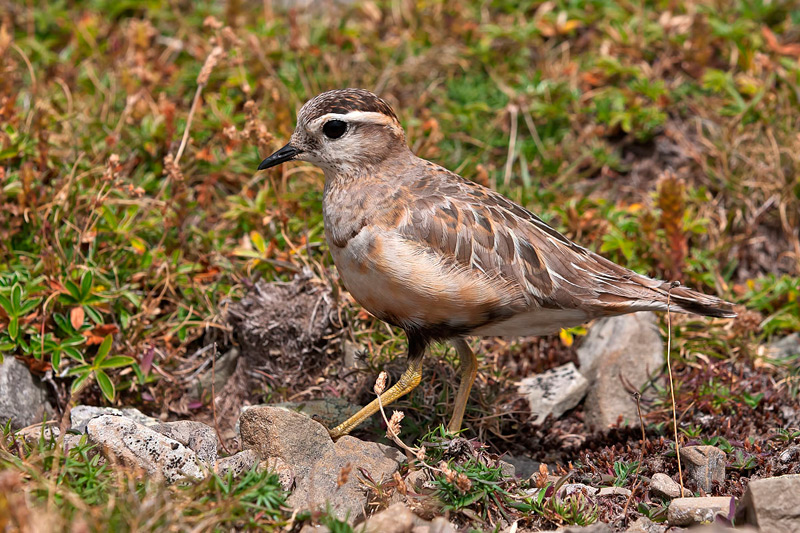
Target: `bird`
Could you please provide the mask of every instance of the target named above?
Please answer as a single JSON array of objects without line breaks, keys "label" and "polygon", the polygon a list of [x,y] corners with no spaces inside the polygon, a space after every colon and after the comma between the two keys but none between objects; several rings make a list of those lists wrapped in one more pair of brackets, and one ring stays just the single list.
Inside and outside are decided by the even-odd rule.
[{"label": "bird", "polygon": [[467,337],[547,335],[600,318],[642,311],[665,311],[669,310],[715,317],[736,317],[732,303],[632,271],[572,242],[533,213],[493,190],[415,155],[407,144],[404,129],[389,103],[365,89],[349,88],[323,92],[305,103],[297,113],[297,125],[288,143],[260,162],[259,171],[291,161],[306,161],[322,169],[325,178],[322,204],[325,238],[341,280],[354,299],[375,317],[403,330],[408,340],[407,367],[397,382],[357,413],[328,432],[334,440],[348,433],[380,409],[413,390],[421,381],[423,355],[431,342],[450,341],[460,360],[460,378],[448,431],[459,433],[479,362],[467,341]]}]

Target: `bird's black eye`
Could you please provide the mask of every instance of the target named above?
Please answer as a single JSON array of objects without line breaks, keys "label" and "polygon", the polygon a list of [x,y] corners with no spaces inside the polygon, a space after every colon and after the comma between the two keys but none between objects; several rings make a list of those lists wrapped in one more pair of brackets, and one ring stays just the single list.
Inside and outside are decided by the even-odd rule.
[{"label": "bird's black eye", "polygon": [[345,132],[347,128],[346,122],[339,120],[330,120],[324,124],[322,129],[324,134],[329,138],[334,139],[341,137]]}]

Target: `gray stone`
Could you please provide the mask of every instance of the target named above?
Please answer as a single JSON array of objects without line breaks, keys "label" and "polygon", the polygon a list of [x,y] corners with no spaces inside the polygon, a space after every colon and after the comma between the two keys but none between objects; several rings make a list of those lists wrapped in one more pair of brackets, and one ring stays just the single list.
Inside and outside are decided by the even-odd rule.
[{"label": "gray stone", "polygon": [[[390,479],[405,457],[399,450],[373,442],[365,442],[347,435],[339,439],[332,447],[327,449],[304,476],[296,475],[296,488],[288,500],[289,505],[295,508],[317,510],[324,510],[329,504],[332,514],[339,519],[354,523],[363,517],[367,501],[366,489],[361,479],[360,469],[365,470],[376,484]],[[349,469],[347,476],[341,474]]]},{"label": "gray stone", "polygon": [[751,480],[737,510],[737,522],[741,519],[765,532],[770,531],[793,533],[800,532],[800,474],[792,474],[776,477]]},{"label": "gray stone", "polygon": [[651,375],[659,371],[664,361],[664,349],[655,314],[650,312],[641,312],[622,316],[603,318],[593,323],[577,351],[581,372],[590,382],[589,392],[584,404],[587,426],[601,430],[615,425],[619,421],[623,425],[638,424],[638,416],[636,403],[623,385],[626,381],[637,390],[649,381]]},{"label": "gray stone", "polygon": [[37,425],[29,426],[20,430],[15,433],[16,437],[23,439],[25,443],[31,446],[37,446],[42,439],[47,443],[54,441],[60,436],[60,430],[57,424],[38,424]]},{"label": "gray stone", "polygon": [[800,333],[793,333],[771,343],[767,348],[767,352],[770,357],[783,359],[800,354]]},{"label": "gray stone", "polygon": [[728,520],[730,513],[732,497],[726,497],[720,497],[678,498],[673,500],[669,505],[667,520],[670,526],[686,526],[713,522],[718,513]]},{"label": "gray stone", "polygon": [[504,456],[503,459],[515,467],[515,475],[523,479],[527,479],[539,471],[539,467],[541,463],[533,460],[528,457],[519,455],[521,456]]},{"label": "gray stone", "polygon": [[196,453],[199,460],[207,467],[211,467],[215,464],[217,457],[217,438],[214,429],[200,422],[185,420],[180,421],[166,422],[153,427],[152,429],[171,439],[175,440],[188,447]]},{"label": "gray stone", "polygon": [[236,348],[231,348],[230,350],[217,359],[212,369],[210,364],[208,368],[198,379],[198,392],[201,397],[203,392],[212,390],[212,381],[215,392],[219,393],[233,374],[236,368],[239,357],[239,350]]},{"label": "gray stone", "polygon": [[587,495],[592,496],[598,493],[599,489],[580,483],[570,483],[564,485],[561,489],[561,496],[568,496],[580,492],[585,492]]},{"label": "gray stone", "polygon": [[361,406],[353,404],[342,398],[332,398],[312,400],[301,402],[284,402],[272,405],[275,407],[280,407],[302,413],[309,417],[318,421],[329,428],[333,428],[342,422],[348,419],[360,410]]},{"label": "gray stone", "polygon": [[456,528],[443,517],[437,517],[431,523],[417,516],[403,503],[396,503],[370,517],[364,523],[353,528],[359,533],[456,533]]},{"label": "gray stone", "polygon": [[10,418],[12,429],[18,429],[41,422],[46,418],[52,419],[54,415],[53,409],[48,402],[48,395],[45,386],[36,378],[32,375],[27,366],[12,356],[6,355],[0,366],[0,427],[4,427]]},{"label": "gray stone", "polygon": [[508,462],[502,460],[498,460],[497,464],[500,468],[500,472],[503,478],[511,478],[516,477],[516,467],[512,464]]},{"label": "gray stone", "polygon": [[283,408],[271,406],[260,406],[246,410],[240,417],[240,432],[243,449],[254,449],[262,459],[279,457],[291,465],[297,478],[306,478],[312,467],[321,457],[328,455],[334,451],[334,444],[324,426],[305,415]]},{"label": "gray stone", "polygon": [[358,527],[359,531],[363,531],[363,533],[411,533],[415,525],[418,525],[424,521],[418,519],[410,509],[401,503],[396,503],[370,517],[362,526]]},{"label": "gray stone", "polygon": [[701,489],[707,493],[711,493],[714,481],[719,484],[724,482],[725,476],[726,456],[724,452],[717,448],[712,446],[688,446],[680,448],[680,455],[688,477]]},{"label": "gray stone", "polygon": [[630,525],[626,531],[626,533],[663,533],[667,530],[667,525],[656,523],[646,517],[642,516],[632,523]]},{"label": "gray stone", "polygon": [[549,414],[556,420],[567,411],[575,407],[583,398],[589,386],[589,382],[578,371],[572,362],[566,364],[537,375],[527,377],[522,380],[518,387],[519,393],[525,397],[529,403],[534,424],[541,424]]},{"label": "gray stone", "polygon": [[180,443],[122,416],[104,415],[90,420],[86,428],[90,441],[99,445],[104,456],[111,462],[118,462],[124,465],[142,470],[149,475],[159,479],[163,479],[170,483],[188,479],[199,480],[204,478],[204,472],[200,467],[195,453]]},{"label": "gray stone", "polygon": [[651,495],[663,499],[670,500],[681,496],[681,486],[670,477],[662,473],[657,473],[652,476],[650,484],[650,489]]},{"label": "gray stone", "polygon": [[607,487],[601,488],[597,494],[597,497],[622,496],[628,498],[631,494],[631,490],[623,487],[611,486],[613,487]]},{"label": "gray stone", "polygon": [[565,528],[561,528],[556,530],[557,533],[613,533],[613,529],[607,524],[603,522],[596,522],[590,525],[582,527],[580,526],[570,526]]},{"label": "gray stone", "polygon": [[220,477],[224,477],[230,474],[235,478],[248,471],[254,467],[259,462],[259,456],[254,450],[248,449],[239,452],[231,456],[218,459],[216,462],[216,472]]},{"label": "gray stone", "polygon": [[[443,516],[439,516],[434,518],[428,527],[427,532],[424,533],[456,533],[457,531],[455,527]],[[413,533],[421,533],[416,531]]]},{"label": "gray stone", "polygon": [[318,525],[306,524],[301,529],[299,533],[330,533],[330,529],[326,526],[322,525]]},{"label": "gray stone", "polygon": [[119,409],[108,407],[100,407],[84,405],[74,406],[70,411],[70,417],[71,429],[85,434],[88,422],[94,418],[105,415],[123,416],[141,425],[151,428],[156,427],[162,423],[158,420],[141,413],[138,409],[132,408],[125,408]]}]

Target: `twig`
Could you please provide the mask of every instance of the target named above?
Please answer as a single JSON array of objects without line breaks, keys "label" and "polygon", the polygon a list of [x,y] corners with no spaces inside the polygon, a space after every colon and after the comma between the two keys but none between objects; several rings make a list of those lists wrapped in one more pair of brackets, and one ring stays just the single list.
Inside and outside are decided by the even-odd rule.
[{"label": "twig", "polygon": [[510,131],[508,153],[504,173],[504,186],[509,187],[513,164],[516,157],[516,148],[518,125],[518,107],[515,105],[511,105],[509,109],[510,115]]},{"label": "twig", "polygon": [[629,495],[622,512],[623,520],[624,522],[627,518],[627,509],[635,494],[635,492],[638,487],[640,481],[639,474],[643,460],[645,443],[646,443],[646,436],[641,409],[640,401],[641,399],[641,395],[637,390],[633,395],[636,401],[639,420],[642,434],[642,438],[638,462],[635,474],[636,479],[631,490],[631,494]]},{"label": "twig", "polygon": [[177,167],[188,142],[191,124],[198,105],[202,91],[208,82],[211,72],[218,62],[224,51],[222,47],[218,45],[213,47],[206,60],[197,78],[197,87],[186,122],[182,139],[174,161]]},{"label": "twig", "polygon": [[681,491],[681,497],[684,497],[685,492],[682,475],[682,468],[680,454],[680,448],[678,435],[676,407],[673,378],[671,367],[671,315],[670,311],[671,297],[671,290],[679,285],[679,282],[673,280],[668,291],[667,308],[668,337],[667,342],[667,363],[670,388],[673,419],[673,424],[675,444]]}]

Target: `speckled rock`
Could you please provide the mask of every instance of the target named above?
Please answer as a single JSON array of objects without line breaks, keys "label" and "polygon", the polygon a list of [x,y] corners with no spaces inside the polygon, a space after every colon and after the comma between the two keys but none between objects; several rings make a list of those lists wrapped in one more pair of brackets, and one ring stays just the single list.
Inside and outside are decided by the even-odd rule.
[{"label": "speckled rock", "polygon": [[708,493],[712,492],[714,482],[719,484],[723,483],[725,478],[726,454],[721,450],[713,446],[688,446],[680,448],[680,455],[688,477],[695,483],[697,487]]},{"label": "speckled rock", "polygon": [[4,426],[11,418],[11,429],[18,429],[41,422],[46,418],[52,420],[54,412],[48,401],[48,394],[46,389],[39,379],[32,375],[26,365],[7,354],[0,366],[0,427]]},{"label": "speckled rock", "polygon": [[657,473],[652,476],[650,484],[650,489],[651,495],[660,498],[670,500],[681,496],[681,489],[679,484],[670,477],[663,473]]},{"label": "speckled rock", "polygon": [[235,478],[254,467],[259,460],[259,456],[254,450],[248,449],[239,452],[231,456],[221,458],[216,461],[216,472],[220,477],[224,477],[230,474]]},{"label": "speckled rock", "polygon": [[111,462],[118,462],[130,467],[141,469],[149,475],[166,481],[170,483],[186,479],[198,480],[204,478],[204,472],[200,467],[195,453],[180,443],[122,416],[105,415],[89,420],[86,429],[90,441],[99,445],[104,456]]},{"label": "speckled rock", "polygon": [[217,458],[217,438],[214,429],[200,422],[185,420],[180,421],[168,422],[153,427],[154,430],[169,438],[175,440],[188,447],[196,453],[198,458],[205,466],[210,467],[214,465]]},{"label": "speckled rock", "polygon": [[74,406],[70,411],[70,417],[71,429],[82,433],[86,433],[86,427],[89,421],[100,416],[107,415],[123,416],[141,425],[152,428],[161,424],[159,420],[148,416],[142,413],[137,409],[133,408],[125,408],[119,409],[108,407],[100,407],[84,405]]},{"label": "speckled rock", "polygon": [[261,461],[259,464],[259,469],[264,470],[264,469],[269,470],[277,474],[279,478],[279,482],[282,488],[287,491],[291,491],[294,485],[295,476],[293,468],[281,458],[277,457]]},{"label": "speckled rock", "polygon": [[574,364],[570,362],[537,375],[527,377],[520,381],[518,392],[526,398],[530,406],[534,424],[541,424],[549,414],[556,420],[567,411],[573,408],[582,400],[588,389],[589,383],[578,371]]},{"label": "speckled rock", "polygon": [[655,314],[650,312],[641,312],[627,315],[599,319],[593,323],[577,351],[581,373],[590,381],[589,392],[584,403],[584,409],[587,427],[602,430],[615,425],[619,422],[623,425],[638,424],[637,404],[623,385],[623,380],[636,389],[642,387],[652,375],[660,370],[664,361],[664,349]]},{"label": "speckled rock", "polygon": [[[364,469],[376,483],[389,480],[405,457],[400,451],[394,448],[373,442],[365,442],[347,435],[341,438],[316,461],[305,476],[296,475],[296,488],[288,500],[289,505],[296,508],[305,508],[314,510],[323,509],[329,504],[332,514],[338,518],[354,523],[363,517],[366,506],[366,494],[359,469]],[[350,469],[345,482],[339,486],[342,470]]]},{"label": "speckled rock", "polygon": [[667,522],[672,526],[686,526],[713,522],[718,513],[727,519],[730,514],[732,497],[727,496],[723,497],[676,498],[671,502],[668,511]]}]

